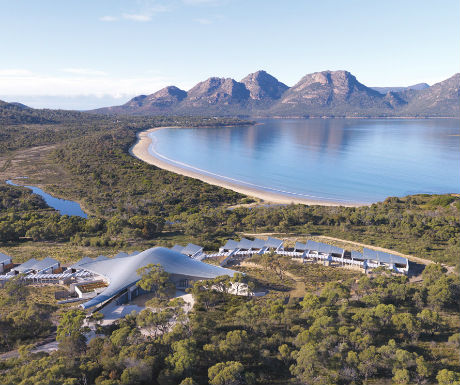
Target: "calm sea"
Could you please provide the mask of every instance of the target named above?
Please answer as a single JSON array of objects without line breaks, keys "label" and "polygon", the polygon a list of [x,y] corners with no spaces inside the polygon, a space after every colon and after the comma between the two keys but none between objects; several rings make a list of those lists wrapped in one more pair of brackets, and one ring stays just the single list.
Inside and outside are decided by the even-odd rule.
[{"label": "calm sea", "polygon": [[150,133],[154,143],[150,148],[177,165],[200,169],[215,175],[255,186],[259,188],[296,196],[354,203],[367,203],[380,201],[389,196],[402,196],[419,193],[458,193],[460,189],[460,121],[453,119],[402,119],[380,120],[354,119],[312,119],[308,120],[271,119],[259,121],[259,125],[225,128],[169,128]]}]

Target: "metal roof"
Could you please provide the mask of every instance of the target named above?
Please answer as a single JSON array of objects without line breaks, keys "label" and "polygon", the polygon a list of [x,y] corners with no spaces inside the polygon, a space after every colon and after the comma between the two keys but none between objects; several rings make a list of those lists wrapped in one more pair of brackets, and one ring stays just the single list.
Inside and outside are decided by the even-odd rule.
[{"label": "metal roof", "polygon": [[97,257],[93,260],[95,261],[99,261],[108,260],[109,258],[103,255],[101,255]]},{"label": "metal roof", "polygon": [[270,237],[268,237],[266,243],[265,241],[265,246],[269,247],[270,248],[278,248],[283,245],[283,241],[279,239]]},{"label": "metal roof", "polygon": [[321,253],[328,254],[332,254],[332,253],[337,254],[341,254],[345,251],[343,249],[338,247],[327,244],[321,243],[322,242],[317,242],[310,240],[308,240],[306,245],[307,249],[317,251]]},{"label": "metal roof", "polygon": [[245,238],[243,238],[238,242],[238,246],[236,246],[240,249],[251,249],[253,244],[253,241],[250,240]]},{"label": "metal roof", "polygon": [[20,265],[13,268],[14,271],[23,272],[31,270],[33,267],[38,261],[34,258],[32,258]]},{"label": "metal roof", "polygon": [[297,250],[303,250],[301,251],[307,250],[307,245],[301,242],[296,242],[295,245],[294,249]]},{"label": "metal roof", "polygon": [[227,241],[223,247],[223,249],[228,250],[235,250],[237,248],[238,244],[238,242],[234,240],[230,239],[231,240],[227,240]]},{"label": "metal roof", "polygon": [[367,248],[363,248],[363,253],[366,259],[370,259],[385,263],[392,264],[396,263],[399,264],[405,265],[409,264],[407,258],[384,252],[371,249]]},{"label": "metal roof", "polygon": [[97,305],[113,297],[121,291],[137,282],[140,278],[136,270],[149,264],[160,264],[167,273],[181,275],[198,279],[209,279],[224,275],[233,276],[236,272],[232,270],[209,264],[192,259],[180,253],[164,247],[153,247],[131,257],[114,259],[89,263],[84,265],[85,270],[101,275],[109,280],[109,284],[107,288],[97,296],[86,303],[82,304],[82,307],[87,308]]},{"label": "metal roof", "polygon": [[266,245],[266,241],[261,239],[256,238],[253,242],[252,244],[252,248],[259,249],[261,249],[265,247]]},{"label": "metal roof", "polygon": [[182,250],[185,248],[182,246],[177,244],[175,245],[171,248],[171,250],[182,253]]},{"label": "metal roof", "polygon": [[7,255],[0,252],[0,264],[3,263],[11,263],[9,262],[13,259],[11,257]]},{"label": "metal roof", "polygon": [[351,253],[352,260],[353,259],[364,260],[366,259],[361,252],[356,251],[352,250]]},{"label": "metal roof", "polygon": [[47,257],[42,260],[39,261],[31,267],[33,268],[31,269],[39,271],[45,270],[60,264],[56,259],[49,257]]},{"label": "metal roof", "polygon": [[70,269],[76,269],[80,268],[81,265],[86,263],[93,262],[93,259],[89,257],[84,257],[72,265],[67,268]]},{"label": "metal roof", "polygon": [[203,249],[203,247],[191,243],[188,244],[183,248],[182,253],[189,256],[194,255],[202,251]]},{"label": "metal roof", "polygon": [[113,257],[114,258],[121,258],[128,257],[129,255],[128,253],[124,252],[120,252]]}]

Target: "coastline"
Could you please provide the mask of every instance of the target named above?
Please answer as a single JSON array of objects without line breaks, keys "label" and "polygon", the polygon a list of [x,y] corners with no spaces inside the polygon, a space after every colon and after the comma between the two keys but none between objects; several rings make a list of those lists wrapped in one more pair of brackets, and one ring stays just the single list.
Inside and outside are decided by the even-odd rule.
[{"label": "coastline", "polygon": [[245,195],[263,200],[263,203],[288,204],[292,203],[297,204],[313,205],[354,207],[367,206],[368,204],[351,203],[338,201],[299,197],[293,197],[281,192],[272,192],[264,190],[262,187],[252,186],[244,182],[234,181],[230,178],[207,174],[205,170],[193,169],[172,160],[167,161],[150,153],[149,148],[152,143],[152,141],[148,134],[166,128],[176,128],[171,126],[167,127],[157,127],[137,133],[137,142],[128,150],[131,155],[147,163],[155,166],[178,174],[197,179],[209,184],[229,189]]}]

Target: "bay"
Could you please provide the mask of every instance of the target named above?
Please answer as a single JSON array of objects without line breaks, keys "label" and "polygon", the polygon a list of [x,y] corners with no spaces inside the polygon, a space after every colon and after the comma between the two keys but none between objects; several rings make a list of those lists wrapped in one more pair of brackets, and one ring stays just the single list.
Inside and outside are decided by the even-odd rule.
[{"label": "bay", "polygon": [[460,180],[460,121],[455,119],[266,119],[253,126],[193,128],[167,128],[150,133],[156,152],[173,164],[203,170],[212,174],[249,184],[281,194],[290,194],[306,198],[348,203],[370,203],[383,200],[389,196],[401,196],[420,193],[438,194],[459,192]]}]

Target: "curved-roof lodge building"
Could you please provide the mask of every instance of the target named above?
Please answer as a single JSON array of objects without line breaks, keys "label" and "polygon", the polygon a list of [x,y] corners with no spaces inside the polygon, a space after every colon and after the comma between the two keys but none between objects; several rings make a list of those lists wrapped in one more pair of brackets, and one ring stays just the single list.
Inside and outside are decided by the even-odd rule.
[{"label": "curved-roof lodge building", "polygon": [[232,270],[198,261],[176,251],[162,247],[153,247],[133,256],[109,259],[82,264],[78,267],[102,276],[109,281],[108,287],[97,296],[86,302],[81,305],[85,309],[98,305],[109,300],[126,289],[134,285],[141,278],[136,271],[140,268],[150,264],[160,264],[166,272],[170,274],[173,282],[178,286],[186,286],[192,281],[215,278],[219,276],[226,275],[231,277],[237,272]]}]

